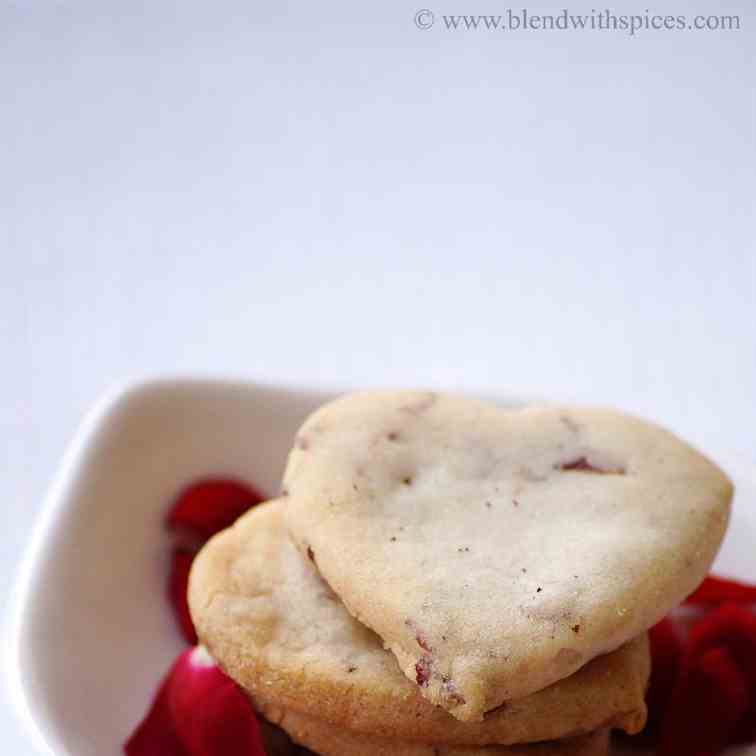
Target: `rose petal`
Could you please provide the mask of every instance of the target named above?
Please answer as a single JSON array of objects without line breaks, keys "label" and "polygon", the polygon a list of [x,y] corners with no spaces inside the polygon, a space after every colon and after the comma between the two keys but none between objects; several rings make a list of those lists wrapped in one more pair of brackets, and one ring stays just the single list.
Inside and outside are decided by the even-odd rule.
[{"label": "rose petal", "polygon": [[187,591],[190,570],[195,554],[185,549],[178,548],[173,550],[171,569],[169,580],[169,598],[182,634],[189,644],[195,645],[198,640],[188,606]]},{"label": "rose petal", "polygon": [[734,660],[726,648],[715,646],[693,660],[682,676],[675,690],[663,724],[661,740],[656,756],[715,756],[726,746],[748,705],[747,685]]},{"label": "rose petal", "polygon": [[222,478],[209,478],[197,482],[182,490],[169,512],[165,522],[170,529],[185,529],[202,538],[207,539],[233,524],[235,520],[253,506],[263,501],[265,497],[250,486],[235,480]]},{"label": "rose petal", "polygon": [[172,671],[163,680],[145,717],[137,727],[124,745],[124,751],[127,756],[191,756],[181,742],[175,729],[169,703],[169,694]]},{"label": "rose petal", "polygon": [[692,626],[689,634],[684,663],[687,665],[711,648],[722,647],[727,649],[750,685],[756,687],[756,616],[736,604],[725,604],[710,612]]},{"label": "rose petal", "polygon": [[712,648],[725,647],[735,661],[748,686],[749,702],[736,727],[729,742],[738,743],[753,742],[756,738],[756,616],[740,606],[731,603],[723,605],[712,611],[691,627],[684,665],[688,666]]},{"label": "rose petal", "polygon": [[242,691],[214,663],[202,646],[186,650],[179,656],[161,685],[148,713],[123,747],[127,756],[265,756],[257,721],[250,703]]},{"label": "rose petal", "polygon": [[756,742],[756,690],[751,685],[750,694],[750,703],[748,708],[741,718],[731,739],[731,743],[741,744]]},{"label": "rose petal", "polygon": [[649,634],[652,663],[652,669],[646,699],[648,707],[648,728],[654,730],[660,726],[677,683],[680,669],[683,650],[681,634],[673,621],[668,616],[650,629]]},{"label": "rose petal", "polygon": [[192,756],[265,756],[258,725],[251,703],[234,682],[221,671],[201,645],[181,655],[172,673],[169,703],[173,719],[181,741]]},{"label": "rose petal", "polygon": [[756,603],[756,585],[751,585],[713,575],[708,575],[698,588],[685,600],[685,604],[702,605],[710,605],[731,602],[748,604]]}]

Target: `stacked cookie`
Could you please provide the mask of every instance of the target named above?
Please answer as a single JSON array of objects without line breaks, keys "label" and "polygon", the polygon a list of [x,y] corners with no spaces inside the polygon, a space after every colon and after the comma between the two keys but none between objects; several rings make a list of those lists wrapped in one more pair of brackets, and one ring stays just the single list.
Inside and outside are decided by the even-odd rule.
[{"label": "stacked cookie", "polygon": [[305,422],[290,454],[281,498],[256,508],[210,542],[195,561],[190,581],[189,602],[199,637],[224,669],[249,693],[257,709],[300,744],[323,756],[403,754],[410,756],[538,756],[607,753],[609,729],[639,732],[645,721],[644,693],[650,668],[645,630],[699,584],[724,536],[732,490],[727,478],[710,462],[665,430],[611,411],[544,407],[512,411],[465,399],[414,392],[382,392],[348,396],[322,408]]}]

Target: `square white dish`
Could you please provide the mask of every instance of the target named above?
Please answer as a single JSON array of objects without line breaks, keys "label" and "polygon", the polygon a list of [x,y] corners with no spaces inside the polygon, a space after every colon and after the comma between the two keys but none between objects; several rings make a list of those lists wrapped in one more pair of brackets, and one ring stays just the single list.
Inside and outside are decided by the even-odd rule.
[{"label": "square white dish", "polygon": [[[171,539],[161,523],[171,500],[184,483],[205,475],[232,475],[249,481],[269,495],[275,494],[293,435],[306,414],[337,392],[269,387],[244,382],[164,380],[130,386],[103,400],[87,418],[61,464],[21,572],[13,618],[10,651],[10,690],[32,737],[42,752],[63,756],[114,756],[145,710],[162,674],[183,646],[165,596]],[[708,450],[734,479],[737,491],[733,521],[715,568],[722,573],[756,581],[756,469],[732,455]],[[500,397],[502,404],[517,404],[513,397]]]}]

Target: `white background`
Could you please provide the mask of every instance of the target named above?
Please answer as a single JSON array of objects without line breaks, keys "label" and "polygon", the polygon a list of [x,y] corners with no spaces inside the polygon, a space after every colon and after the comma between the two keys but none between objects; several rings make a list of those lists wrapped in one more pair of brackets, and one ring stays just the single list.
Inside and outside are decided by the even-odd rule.
[{"label": "white background", "polygon": [[[741,32],[476,32],[443,31],[441,13],[501,13],[504,7],[465,0],[355,3],[212,2],[88,2],[0,0],[0,420],[3,505],[0,580],[8,586],[50,477],[82,414],[105,389],[130,377],[167,373],[246,376],[292,383],[429,385],[610,403],[647,415],[678,430],[705,450],[731,449],[756,462],[756,245],[754,176],[756,172],[756,18],[750,2],[656,4],[651,13],[742,13]],[[13,732],[11,714],[1,710],[0,740],[6,753],[30,753]],[[412,17],[421,6],[435,11],[435,27],[417,30]],[[590,12],[591,5],[575,3],[571,12]]]}]

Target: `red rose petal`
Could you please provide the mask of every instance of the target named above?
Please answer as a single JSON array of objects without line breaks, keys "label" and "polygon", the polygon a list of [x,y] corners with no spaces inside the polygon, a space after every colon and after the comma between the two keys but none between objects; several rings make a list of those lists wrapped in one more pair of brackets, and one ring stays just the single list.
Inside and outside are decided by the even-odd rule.
[{"label": "red rose petal", "polygon": [[265,756],[257,721],[249,700],[233,681],[222,672],[201,646],[183,653],[172,671],[169,698],[170,710],[181,741],[192,756]]},{"label": "red rose petal", "polygon": [[730,742],[746,743],[756,741],[756,617],[750,611],[730,602],[709,613],[691,628],[686,655],[686,666],[691,664],[709,649],[725,646],[735,661],[748,686],[749,702],[735,729]]},{"label": "red rose petal", "polygon": [[182,490],[169,512],[166,521],[170,529],[185,529],[205,539],[209,538],[233,524],[235,520],[253,506],[263,501],[265,497],[248,485],[235,480],[220,478],[209,478],[195,483]]},{"label": "red rose petal", "polygon": [[179,626],[184,637],[190,645],[196,645],[198,638],[191,617],[188,605],[187,593],[189,574],[194,557],[193,553],[184,549],[174,549],[169,582],[169,597]]},{"label": "red rose petal", "polygon": [[713,575],[709,575],[693,593],[685,600],[685,604],[702,605],[714,605],[728,602],[743,603],[747,604],[756,603],[756,585],[751,585]]},{"label": "red rose petal", "polygon": [[742,716],[732,737],[730,742],[740,744],[756,742],[756,690],[752,684],[749,691],[750,699],[750,703],[748,708]]},{"label": "red rose petal", "polygon": [[726,746],[748,705],[748,693],[746,683],[730,653],[725,648],[715,647],[694,658],[682,676],[672,696],[663,725],[660,745],[656,756],[715,756]]},{"label": "red rose petal", "polygon": [[708,650],[717,647],[726,647],[750,685],[756,687],[756,616],[739,606],[731,603],[724,604],[706,615],[691,627],[685,657],[685,663],[689,664]]},{"label": "red rose petal", "polygon": [[196,647],[181,654],[162,683],[149,712],[123,747],[127,756],[266,756],[253,709],[243,692],[215,664],[202,647]]},{"label": "red rose petal", "polygon": [[681,634],[673,621],[667,617],[650,629],[649,636],[652,661],[652,669],[646,699],[648,707],[648,727],[652,730],[657,729],[661,724],[678,680],[683,650]]},{"label": "red rose petal", "polygon": [[175,729],[169,703],[169,692],[171,685],[171,673],[169,673],[162,682],[147,714],[123,746],[126,756],[191,756],[181,742]]}]

